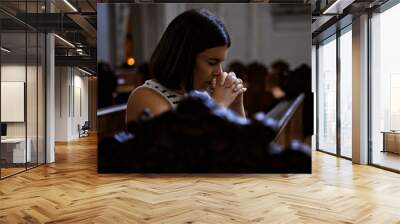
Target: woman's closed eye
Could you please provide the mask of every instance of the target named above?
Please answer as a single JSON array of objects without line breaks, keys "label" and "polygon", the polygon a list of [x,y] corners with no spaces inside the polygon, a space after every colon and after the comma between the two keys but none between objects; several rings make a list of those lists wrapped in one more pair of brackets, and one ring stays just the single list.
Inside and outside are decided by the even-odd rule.
[{"label": "woman's closed eye", "polygon": [[218,64],[218,62],[212,61],[208,61],[208,63],[210,66],[214,66]]}]

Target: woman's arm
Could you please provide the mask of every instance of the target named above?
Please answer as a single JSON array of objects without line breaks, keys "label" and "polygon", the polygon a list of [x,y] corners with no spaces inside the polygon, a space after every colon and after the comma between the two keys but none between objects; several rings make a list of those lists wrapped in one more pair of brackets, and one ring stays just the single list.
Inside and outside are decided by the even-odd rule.
[{"label": "woman's arm", "polygon": [[237,113],[243,117],[247,117],[246,116],[244,108],[243,99],[244,92],[243,92],[239,94],[229,107],[229,108]]},{"label": "woman's arm", "polygon": [[151,89],[147,88],[140,88],[130,94],[127,104],[126,115],[126,124],[133,121],[136,121],[141,113],[143,112],[145,108],[148,108],[153,115],[157,115],[172,109],[169,103],[158,93]]}]

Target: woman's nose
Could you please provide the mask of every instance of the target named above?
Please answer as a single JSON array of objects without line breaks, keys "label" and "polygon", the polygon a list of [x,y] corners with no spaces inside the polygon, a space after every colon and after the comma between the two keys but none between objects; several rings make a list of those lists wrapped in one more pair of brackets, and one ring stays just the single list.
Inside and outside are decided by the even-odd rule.
[{"label": "woman's nose", "polygon": [[222,69],[222,65],[217,65],[214,71],[213,72],[214,75],[217,76],[222,74],[223,70]]}]

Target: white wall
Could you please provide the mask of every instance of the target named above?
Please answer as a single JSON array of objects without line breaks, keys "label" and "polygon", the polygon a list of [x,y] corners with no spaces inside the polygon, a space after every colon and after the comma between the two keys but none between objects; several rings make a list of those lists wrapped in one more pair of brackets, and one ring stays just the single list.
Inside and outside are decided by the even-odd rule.
[{"label": "white wall", "polygon": [[[38,67],[30,65],[27,66],[19,64],[3,64],[1,67],[1,81],[14,81],[25,82],[26,88],[26,106],[24,105],[21,112],[26,114],[26,120],[23,122],[7,122],[7,137],[12,138],[24,138],[25,134],[30,141],[31,154],[33,162],[36,162],[36,158],[39,158],[39,163],[44,163],[44,133],[45,135],[44,126],[45,124],[43,108],[44,110],[44,95],[45,91],[43,88],[44,84],[43,80],[44,76],[42,72],[42,67]],[[10,110],[10,108],[1,108],[1,110]],[[37,157],[37,152],[40,155]],[[1,97],[7,97],[6,95]]]},{"label": "white wall", "polygon": [[[1,68],[1,80],[4,81],[20,81],[25,82],[25,79],[26,69],[25,65],[20,65],[16,64],[14,65],[2,65]],[[11,123],[7,123],[7,137],[25,137],[25,126],[26,126],[24,122],[13,122]],[[7,110],[7,108],[1,108],[1,110]],[[29,71],[32,68],[28,68]]]},{"label": "white wall", "polygon": [[[1,80],[4,81],[21,81],[25,82],[25,69],[26,69],[25,65],[20,65],[16,64],[12,65],[4,65],[4,63],[1,67]],[[27,70],[28,69],[29,70],[33,69],[32,66],[28,66]]]},{"label": "white wall", "polygon": [[68,67],[55,67],[55,87],[56,85],[55,92],[55,141],[68,141],[68,133],[69,103],[69,94],[68,96],[70,80],[69,69]]},{"label": "white wall", "polygon": [[71,128],[72,126],[71,132],[72,138],[76,138],[79,137],[78,128],[78,123],[81,127],[83,125],[85,121],[88,121],[88,77],[86,76],[82,76],[83,73],[76,69],[74,69],[74,80],[73,84],[74,88],[74,93],[73,91],[74,96],[72,96],[74,100],[73,104],[74,106],[72,109],[73,114],[72,112]]},{"label": "white wall", "polygon": [[[36,74],[36,67],[32,66],[28,66],[22,65],[15,64],[11,65],[1,65],[1,81],[13,81],[26,82],[25,78],[27,70],[28,74]],[[25,137],[25,122],[7,122],[7,137]],[[27,88],[27,95],[28,97],[27,102],[30,103],[36,99],[36,89]],[[33,114],[29,113],[28,116],[28,122],[30,122],[35,118],[36,120],[36,113],[34,117],[29,116]],[[29,84],[36,85],[36,81]],[[33,106],[36,108],[36,103],[29,106]],[[7,108],[1,108],[1,110],[7,110]],[[28,127],[32,127],[31,123]],[[29,80],[30,83],[33,80]],[[33,109],[31,107],[30,111]],[[29,131],[28,129],[28,133],[30,133]],[[36,129],[36,124],[35,127]]]},{"label": "white wall", "polygon": [[56,67],[56,82],[55,105],[56,132],[55,139],[57,141],[67,141],[79,138],[78,128],[78,124],[83,125],[88,119],[88,78],[81,72],[78,69],[70,67]]}]

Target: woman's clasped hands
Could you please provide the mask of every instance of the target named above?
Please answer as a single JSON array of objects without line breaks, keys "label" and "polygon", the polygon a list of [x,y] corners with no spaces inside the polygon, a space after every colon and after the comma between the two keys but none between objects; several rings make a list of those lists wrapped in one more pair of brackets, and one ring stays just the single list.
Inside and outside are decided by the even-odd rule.
[{"label": "woman's clasped hands", "polygon": [[248,89],[243,85],[243,81],[239,78],[237,78],[234,72],[223,72],[212,80],[212,88],[213,90],[212,97],[217,104],[224,107],[228,107],[235,106],[232,104],[242,104],[237,106],[243,106],[243,93]]}]

